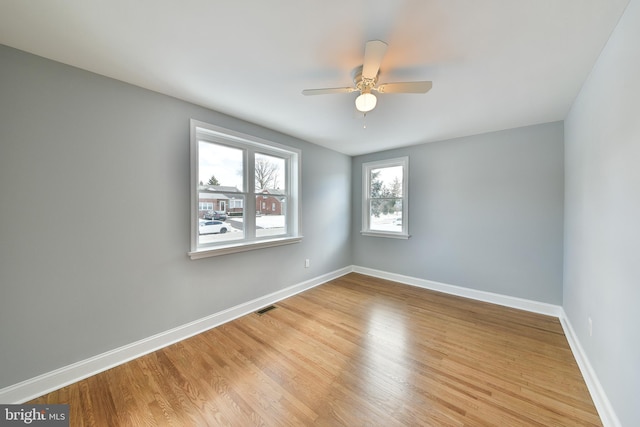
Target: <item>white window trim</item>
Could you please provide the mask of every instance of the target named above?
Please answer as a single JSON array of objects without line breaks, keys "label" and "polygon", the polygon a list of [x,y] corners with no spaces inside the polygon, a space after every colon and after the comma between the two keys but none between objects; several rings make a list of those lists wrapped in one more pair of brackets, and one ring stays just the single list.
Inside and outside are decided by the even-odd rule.
[{"label": "white window trim", "polygon": [[[302,240],[300,223],[301,211],[300,201],[301,177],[301,151],[297,149],[270,141],[192,119],[190,123],[191,134],[190,138],[191,186],[191,250],[187,253],[192,260],[241,252],[258,249],[297,243]],[[221,142],[228,145],[236,144],[242,147],[251,146],[263,151],[282,154],[288,156],[291,171],[287,173],[287,188],[290,188],[286,214],[288,219],[285,235],[280,235],[270,238],[251,236],[242,240],[202,247],[198,247],[198,215],[199,199],[198,142],[201,137],[201,133],[205,133],[207,137]],[[244,219],[246,228],[255,229],[255,215],[245,212]],[[249,177],[245,170],[245,181],[248,188],[242,189],[249,194],[255,193],[253,177]],[[251,203],[243,204],[243,209],[250,208]]]},{"label": "white window trim", "polygon": [[193,260],[242,252],[259,249],[298,243],[302,241],[302,236],[296,237],[287,237],[261,240],[259,241],[228,244],[215,247],[216,248],[201,249],[194,251],[188,253],[191,259]]},{"label": "white window trim", "polygon": [[[380,237],[399,239],[409,239],[408,227],[409,219],[408,215],[409,209],[408,185],[409,167],[409,160],[408,156],[398,158],[362,163],[362,179],[363,183],[362,204],[362,224],[361,235],[365,236]],[[370,229],[370,184],[371,170],[376,169],[396,166],[402,166],[403,170],[402,191],[402,231],[398,232],[374,230]]]}]

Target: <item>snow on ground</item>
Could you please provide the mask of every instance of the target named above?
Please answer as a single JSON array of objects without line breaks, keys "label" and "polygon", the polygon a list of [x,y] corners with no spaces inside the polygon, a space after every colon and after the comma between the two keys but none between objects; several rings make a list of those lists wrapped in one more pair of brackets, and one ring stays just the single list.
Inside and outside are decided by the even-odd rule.
[{"label": "snow on ground", "polygon": [[371,229],[374,230],[385,231],[402,232],[402,217],[397,213],[392,214],[382,215],[378,217],[371,217]]},{"label": "snow on ground", "polygon": [[[256,216],[256,226],[260,228],[266,229],[277,228],[284,228],[285,224],[285,215],[265,215],[263,216]],[[243,222],[243,217],[229,217],[228,220],[231,221]]]},{"label": "snow on ground", "polygon": [[285,215],[270,215],[268,216],[264,216],[256,217],[256,226],[266,229],[277,228],[284,228],[285,224]]}]

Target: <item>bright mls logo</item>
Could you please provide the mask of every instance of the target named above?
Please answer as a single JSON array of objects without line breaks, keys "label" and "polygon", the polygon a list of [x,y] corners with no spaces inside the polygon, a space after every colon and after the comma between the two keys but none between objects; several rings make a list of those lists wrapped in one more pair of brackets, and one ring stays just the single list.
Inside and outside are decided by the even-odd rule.
[{"label": "bright mls logo", "polygon": [[0,405],[0,427],[9,426],[23,426],[27,425],[45,427],[69,427],[69,405],[57,404],[55,405]]}]

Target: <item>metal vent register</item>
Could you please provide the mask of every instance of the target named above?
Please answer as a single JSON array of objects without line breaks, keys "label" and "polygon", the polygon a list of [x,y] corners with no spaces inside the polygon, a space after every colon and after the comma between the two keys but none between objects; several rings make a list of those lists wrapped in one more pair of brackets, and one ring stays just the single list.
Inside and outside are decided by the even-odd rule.
[{"label": "metal vent register", "polygon": [[261,309],[261,310],[256,311],[256,314],[261,315],[262,315],[276,308],[276,306],[272,305],[266,307]]}]

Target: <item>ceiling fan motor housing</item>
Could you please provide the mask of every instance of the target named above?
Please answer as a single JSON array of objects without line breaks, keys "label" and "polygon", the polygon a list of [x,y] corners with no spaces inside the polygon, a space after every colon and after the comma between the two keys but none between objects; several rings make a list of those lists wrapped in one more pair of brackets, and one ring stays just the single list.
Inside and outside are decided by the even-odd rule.
[{"label": "ceiling fan motor housing", "polygon": [[358,91],[362,94],[366,93],[370,93],[372,89],[376,86],[378,79],[378,74],[372,79],[367,78],[362,76],[362,66],[358,66],[353,73],[353,78],[354,84]]}]

